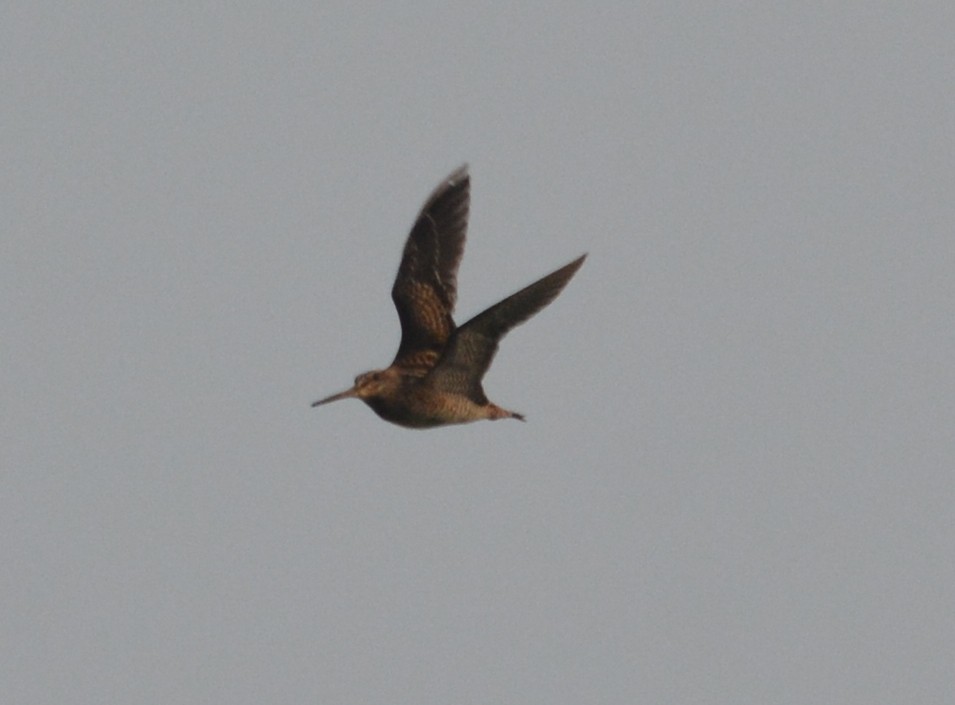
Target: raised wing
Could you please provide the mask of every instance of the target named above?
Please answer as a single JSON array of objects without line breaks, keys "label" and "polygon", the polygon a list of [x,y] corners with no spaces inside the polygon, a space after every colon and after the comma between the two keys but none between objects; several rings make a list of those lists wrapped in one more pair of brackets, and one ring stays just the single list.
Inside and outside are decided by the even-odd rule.
[{"label": "raised wing", "polygon": [[446,178],[434,191],[424,205],[408,237],[392,292],[402,329],[401,341],[393,364],[411,367],[433,367],[454,330],[452,315],[456,300],[456,276],[465,241],[469,209],[469,179],[467,165],[463,165]]},{"label": "raised wing", "polygon": [[499,341],[509,330],[530,318],[555,299],[580,267],[586,258],[586,254],[510,296],[479,314],[458,328],[452,335],[443,354],[427,378],[429,384],[440,390],[465,395],[477,403],[482,404],[488,402],[481,385],[481,381],[497,350]]}]

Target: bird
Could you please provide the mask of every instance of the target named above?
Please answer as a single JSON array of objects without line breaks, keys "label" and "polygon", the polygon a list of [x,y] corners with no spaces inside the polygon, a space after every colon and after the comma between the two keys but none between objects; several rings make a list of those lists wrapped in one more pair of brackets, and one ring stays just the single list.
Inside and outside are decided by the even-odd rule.
[{"label": "bird", "polygon": [[483,420],[511,418],[525,421],[524,415],[498,406],[487,398],[481,382],[495,355],[500,340],[516,326],[532,317],[556,298],[583,264],[587,253],[497,303],[457,327],[452,317],[457,297],[457,270],[464,251],[470,204],[470,180],[467,163],[454,171],[435,188],[421,209],[408,236],[391,293],[401,326],[400,345],[390,366],[358,375],[349,389],[311,403],[313,408],[349,397],[363,400],[380,418],[403,427],[420,429]]}]

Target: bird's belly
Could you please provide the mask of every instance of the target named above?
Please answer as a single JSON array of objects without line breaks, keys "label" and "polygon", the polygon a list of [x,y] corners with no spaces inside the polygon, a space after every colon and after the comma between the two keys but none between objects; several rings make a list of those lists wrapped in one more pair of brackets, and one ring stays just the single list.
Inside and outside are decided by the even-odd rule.
[{"label": "bird's belly", "polygon": [[377,415],[387,421],[409,428],[429,428],[445,425],[467,423],[488,417],[485,408],[462,396],[441,394],[417,394],[411,393],[396,399],[373,398],[365,400]]}]

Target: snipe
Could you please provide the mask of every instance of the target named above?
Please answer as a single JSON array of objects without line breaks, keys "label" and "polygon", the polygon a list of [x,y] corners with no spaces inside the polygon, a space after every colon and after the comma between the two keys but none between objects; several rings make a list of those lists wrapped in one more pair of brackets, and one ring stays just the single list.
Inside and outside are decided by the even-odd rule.
[{"label": "snipe", "polygon": [[457,328],[451,318],[456,300],[456,273],[464,249],[469,209],[469,178],[466,165],[455,171],[434,190],[422,209],[408,237],[392,292],[402,329],[400,346],[390,367],[358,375],[352,388],[313,403],[312,407],[345,398],[360,398],[385,420],[410,428],[422,428],[487,419],[513,418],[524,420],[521,414],[501,408],[487,399],[480,383],[497,350],[498,342],[509,330],[530,318],[556,298],[585,260],[586,254],[499,302]]}]

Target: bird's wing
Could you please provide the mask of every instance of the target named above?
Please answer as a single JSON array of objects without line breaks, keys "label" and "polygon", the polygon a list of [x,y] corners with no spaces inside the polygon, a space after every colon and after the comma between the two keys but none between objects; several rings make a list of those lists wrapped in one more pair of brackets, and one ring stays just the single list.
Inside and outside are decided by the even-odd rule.
[{"label": "bird's wing", "polygon": [[500,340],[508,331],[531,317],[555,299],[580,267],[587,255],[584,255],[510,296],[479,314],[458,328],[452,335],[443,354],[427,377],[427,383],[437,389],[467,396],[477,403],[482,404],[488,402],[481,386],[481,381],[495,354]]},{"label": "bird's wing", "polygon": [[411,367],[433,367],[454,329],[452,315],[456,300],[456,276],[465,241],[469,209],[469,177],[466,164],[446,178],[434,191],[424,205],[408,237],[392,291],[402,330],[401,342],[393,363]]}]

